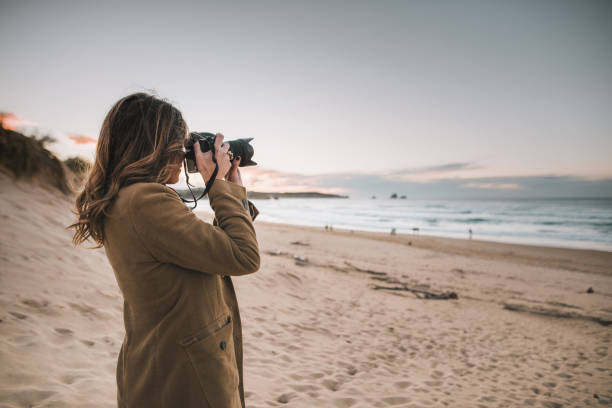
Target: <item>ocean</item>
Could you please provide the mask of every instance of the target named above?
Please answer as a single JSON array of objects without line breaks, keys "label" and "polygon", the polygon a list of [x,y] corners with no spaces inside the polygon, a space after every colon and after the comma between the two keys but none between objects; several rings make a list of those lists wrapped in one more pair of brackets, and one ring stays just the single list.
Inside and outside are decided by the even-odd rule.
[{"label": "ocean", "polygon": [[[471,228],[473,239],[513,243],[612,251],[612,199],[527,199],[439,200],[387,199],[281,198],[277,200],[252,200],[260,212],[258,219],[263,221],[322,227],[330,225],[337,229],[389,232],[394,228],[398,234],[417,234],[468,239]],[[207,200],[202,200],[197,209],[209,209]]]}]

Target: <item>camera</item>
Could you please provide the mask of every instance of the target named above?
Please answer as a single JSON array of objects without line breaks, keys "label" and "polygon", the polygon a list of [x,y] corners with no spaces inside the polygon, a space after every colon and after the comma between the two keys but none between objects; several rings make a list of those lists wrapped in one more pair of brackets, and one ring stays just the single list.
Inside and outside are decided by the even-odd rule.
[{"label": "camera", "polygon": [[[216,134],[205,132],[191,132],[190,135],[185,144],[185,156],[187,164],[187,171],[190,173],[194,173],[198,171],[195,159],[194,143],[199,143],[202,152],[206,152],[214,149]],[[245,138],[225,142],[229,144],[230,160],[233,164],[234,159],[240,156],[241,158],[240,167],[251,166],[257,165],[257,163],[252,160],[254,153],[254,148],[249,144],[254,138]]]}]

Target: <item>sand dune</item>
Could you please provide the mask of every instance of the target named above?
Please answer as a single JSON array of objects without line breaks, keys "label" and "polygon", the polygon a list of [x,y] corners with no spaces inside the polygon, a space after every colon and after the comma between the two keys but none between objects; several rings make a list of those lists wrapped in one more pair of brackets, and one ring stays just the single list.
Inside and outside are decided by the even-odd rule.
[{"label": "sand dune", "polygon": [[[345,232],[256,222],[263,266],[257,273],[235,279],[244,327],[245,385],[248,407],[419,407],[436,406],[481,407],[582,407],[612,404],[612,359],[609,353],[612,327],[612,254],[594,251],[578,251],[420,237]],[[0,226],[0,354],[1,358],[0,407],[115,407],[115,371],[117,354],[123,337],[122,298],[103,250],[72,249],[70,232],[62,229],[72,221],[70,201],[62,194],[0,176]],[[456,292],[457,300],[426,299],[404,290],[373,290],[374,285],[414,289],[435,293]]]}]

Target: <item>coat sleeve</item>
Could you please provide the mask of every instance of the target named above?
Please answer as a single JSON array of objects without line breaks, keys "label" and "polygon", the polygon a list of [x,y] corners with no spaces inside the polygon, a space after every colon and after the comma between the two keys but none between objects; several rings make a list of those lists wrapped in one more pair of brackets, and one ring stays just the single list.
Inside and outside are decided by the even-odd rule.
[{"label": "coat sleeve", "polygon": [[259,213],[258,209],[255,206],[249,199],[248,201],[249,211],[251,215],[253,222]]},{"label": "coat sleeve", "polygon": [[246,202],[246,189],[234,183],[217,179],[209,192],[209,201],[219,225],[215,226],[205,222],[196,216],[181,200],[178,194],[170,188],[158,183],[148,183],[130,198],[128,212],[130,220],[136,233],[154,258],[160,262],[173,264],[189,269],[205,273],[224,275],[242,275],[255,272],[259,269],[260,261],[258,245],[255,232]]},{"label": "coat sleeve", "polygon": [[[259,212],[255,205],[249,200],[247,200],[247,204],[249,209],[249,212],[251,216],[251,219],[254,221],[257,216],[259,213]],[[213,225],[216,226],[218,225],[217,219],[215,217],[213,220]],[[243,203],[244,205],[244,200]]]}]

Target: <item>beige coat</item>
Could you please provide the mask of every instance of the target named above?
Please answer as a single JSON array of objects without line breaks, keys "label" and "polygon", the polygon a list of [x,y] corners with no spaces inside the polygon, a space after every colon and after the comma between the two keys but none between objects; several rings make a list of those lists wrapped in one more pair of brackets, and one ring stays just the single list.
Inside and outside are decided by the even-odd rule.
[{"label": "beige coat", "polygon": [[248,200],[245,188],[223,180],[216,180],[209,193],[210,204],[215,213],[215,221],[212,225],[201,220],[184,204],[173,189],[158,183],[136,183],[122,188],[110,209],[105,222],[105,250],[124,298],[124,321],[126,334],[119,354],[117,366],[117,395],[119,408],[176,408],[202,407],[221,408],[244,407],[241,325],[237,301],[230,276],[249,274],[258,270],[260,262],[258,246],[252,221],[259,212]]}]

